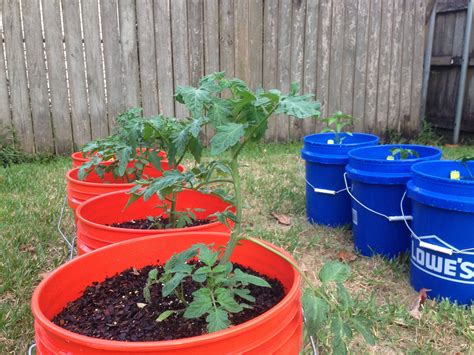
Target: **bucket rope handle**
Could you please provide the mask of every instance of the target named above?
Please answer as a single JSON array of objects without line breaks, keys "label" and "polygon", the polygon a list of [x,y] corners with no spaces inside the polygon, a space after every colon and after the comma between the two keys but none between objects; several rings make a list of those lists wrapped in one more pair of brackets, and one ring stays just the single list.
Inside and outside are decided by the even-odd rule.
[{"label": "bucket rope handle", "polygon": [[[414,232],[408,224],[406,220],[404,220],[407,228],[410,232],[412,236],[420,242],[420,246],[428,249],[450,255],[455,254],[461,254],[474,255],[474,248],[468,248],[460,250],[451,245],[435,235],[419,236]],[[402,216],[404,216],[403,202],[404,202],[406,195],[406,190],[402,197],[400,204],[400,208]],[[426,239],[434,239],[441,243],[445,247],[423,241]]]},{"label": "bucket rope handle", "polygon": [[405,216],[406,215],[398,216],[388,216],[380,212],[374,210],[370,208],[364,204],[355,197],[350,190],[352,190],[348,187],[347,176],[347,172],[345,172],[343,176],[345,185],[348,193],[352,199],[362,207],[372,213],[387,219],[388,221],[393,222],[400,221],[404,220],[407,225],[407,220],[412,220],[412,216],[409,215]]},{"label": "bucket rope handle", "polygon": [[36,343],[33,343],[28,349],[28,355],[33,355],[34,353],[33,354],[33,349],[37,348],[36,347]]},{"label": "bucket rope handle", "polygon": [[[312,335],[308,334],[309,336],[311,346],[313,353],[313,355],[318,355],[318,351],[314,337]],[[304,311],[302,308],[303,319],[304,325],[307,326],[307,321],[305,316],[304,315]]]},{"label": "bucket rope handle", "polygon": [[[325,189],[316,187],[308,181],[308,180],[305,176],[304,172],[300,169],[299,169],[302,176],[304,176],[304,179],[307,185],[308,185],[312,188],[315,193],[319,193],[329,195],[333,195],[333,196],[337,194],[347,190],[347,187],[336,191],[336,190]],[[298,159],[301,161],[302,161],[302,159]]]},{"label": "bucket rope handle", "polygon": [[70,240],[61,229],[62,221],[64,216],[65,208],[67,200],[67,194],[66,194],[63,200],[63,202],[57,226],[57,229],[59,233],[68,246],[69,252],[69,259],[72,260],[74,255],[74,250],[75,250],[74,246],[76,237],[74,235]]}]

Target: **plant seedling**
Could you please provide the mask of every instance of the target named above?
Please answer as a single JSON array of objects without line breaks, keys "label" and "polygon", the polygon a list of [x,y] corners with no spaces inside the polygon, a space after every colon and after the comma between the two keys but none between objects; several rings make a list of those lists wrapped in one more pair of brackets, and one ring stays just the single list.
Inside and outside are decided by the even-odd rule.
[{"label": "plant seedling", "polygon": [[354,122],[354,117],[351,115],[342,113],[341,111],[337,111],[330,116],[320,120],[325,123],[326,127],[321,130],[321,133],[328,132],[334,133],[334,139],[328,140],[327,144],[341,144],[343,140],[348,136],[346,135],[352,136],[352,133],[349,131],[343,131],[345,127],[352,126]]},{"label": "plant seedling", "polygon": [[474,180],[474,176],[470,168],[468,163],[472,161],[474,161],[474,157],[472,156],[467,156],[465,155],[460,157],[455,161],[459,161],[466,170],[469,175],[469,177],[463,177],[461,176],[459,171],[455,170],[450,172],[450,178],[454,180],[459,180],[463,179],[468,180]]},{"label": "plant seedling", "polygon": [[390,151],[391,155],[387,156],[386,160],[405,160],[415,158],[419,158],[419,153],[416,151],[411,149],[407,149],[399,147],[400,148],[394,148],[390,149]]}]

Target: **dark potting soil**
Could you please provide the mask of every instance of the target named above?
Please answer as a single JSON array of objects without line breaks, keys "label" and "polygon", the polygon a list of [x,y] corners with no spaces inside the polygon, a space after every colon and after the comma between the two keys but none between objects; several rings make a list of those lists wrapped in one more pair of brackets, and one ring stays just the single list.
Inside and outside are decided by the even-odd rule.
[{"label": "dark potting soil", "polygon": [[[139,270],[131,268],[104,280],[100,283],[96,282],[86,288],[82,296],[69,304],[57,315],[53,318],[52,322],[72,332],[96,338],[134,342],[139,341],[152,341],[177,339],[207,334],[205,316],[197,319],[186,319],[180,315],[175,314],[163,321],[158,323],[156,319],[164,310],[178,310],[183,308],[181,302],[173,295],[163,298],[161,294],[161,284],[155,284],[151,289],[152,302],[146,306],[143,294],[143,288],[146,283],[149,271],[153,268],[157,268],[160,275],[163,271],[162,266],[149,266]],[[232,325],[237,325],[253,318],[265,312],[277,304],[284,296],[284,290],[282,285],[278,280],[269,278],[241,265],[233,264],[238,268],[247,273],[262,277],[273,287],[269,288],[250,285],[247,287],[256,300],[251,309],[244,309],[241,313],[228,314]],[[185,300],[191,301],[193,292],[197,290],[198,286],[191,278],[186,278],[184,285]],[[243,300],[237,298],[238,301],[248,303]]]},{"label": "dark potting soil", "polygon": [[[110,224],[109,226],[113,227],[122,228],[136,229],[149,230],[155,230],[166,229],[167,225],[169,225],[169,218],[156,217],[153,221],[148,219],[138,219],[117,223]],[[185,227],[191,227],[203,225],[211,223],[212,221],[208,219],[198,219],[191,222],[193,223],[188,223]]]}]

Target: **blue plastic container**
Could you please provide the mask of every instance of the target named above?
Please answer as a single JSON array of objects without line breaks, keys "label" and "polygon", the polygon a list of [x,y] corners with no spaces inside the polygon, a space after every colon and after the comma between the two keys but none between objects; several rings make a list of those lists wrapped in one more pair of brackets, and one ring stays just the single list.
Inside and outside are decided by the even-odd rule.
[{"label": "blue plastic container", "polygon": [[[456,301],[461,304],[470,304],[474,302],[474,179],[450,180],[450,172],[454,170],[459,171],[462,177],[470,177],[469,171],[459,162],[447,161],[418,163],[412,167],[413,177],[407,184],[407,195],[411,199],[413,220],[412,224],[411,263],[411,284],[417,290],[423,288],[430,289],[428,296],[435,298],[447,298],[452,301]],[[468,162],[469,169],[474,175],[474,162]]]},{"label": "blue plastic container", "polygon": [[342,144],[328,144],[328,140],[335,140],[335,133],[321,133],[304,137],[304,146],[301,154],[306,163],[306,202],[307,218],[310,223],[320,224],[334,227],[346,225],[351,223],[351,219],[350,198],[345,190],[343,177],[348,159],[348,152],[352,149],[364,146],[376,145],[379,141],[379,137],[370,134],[358,133],[353,133],[352,136],[345,134]]},{"label": "blue plastic container", "polygon": [[[400,209],[400,202],[406,190],[406,184],[411,177],[411,165],[424,160],[440,159],[442,152],[437,148],[426,146],[401,144],[403,145],[384,145],[355,149],[349,152],[349,163],[346,168],[347,176],[352,180],[352,187],[350,191],[352,198],[352,225],[355,249],[365,256],[381,255],[389,258],[393,258],[404,252],[408,251],[410,246],[410,233],[405,224]],[[393,148],[411,149],[417,152],[420,156],[407,159],[386,160]],[[407,199],[404,203],[406,215],[410,215],[411,207]]]}]

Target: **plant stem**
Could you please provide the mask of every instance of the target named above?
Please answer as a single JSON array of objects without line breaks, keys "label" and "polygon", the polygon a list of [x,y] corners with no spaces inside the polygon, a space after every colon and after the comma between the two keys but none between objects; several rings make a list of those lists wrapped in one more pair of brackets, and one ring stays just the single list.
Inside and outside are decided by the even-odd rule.
[{"label": "plant stem", "polygon": [[234,184],[234,181],[229,179],[214,179],[216,180],[211,180],[203,182],[194,187],[195,190],[197,190],[202,187],[208,185],[215,183],[229,183]]},{"label": "plant stem", "polygon": [[234,183],[235,197],[236,217],[237,221],[236,221],[232,230],[231,236],[230,240],[225,249],[225,253],[220,261],[220,265],[228,262],[237,244],[240,239],[241,231],[242,209],[242,202],[241,182],[237,157],[234,157],[231,162],[231,173]]},{"label": "plant stem", "polygon": [[176,228],[176,207],[177,193],[175,192],[173,192],[171,199],[170,198],[171,202],[169,217],[169,224],[170,224],[172,228]]}]

